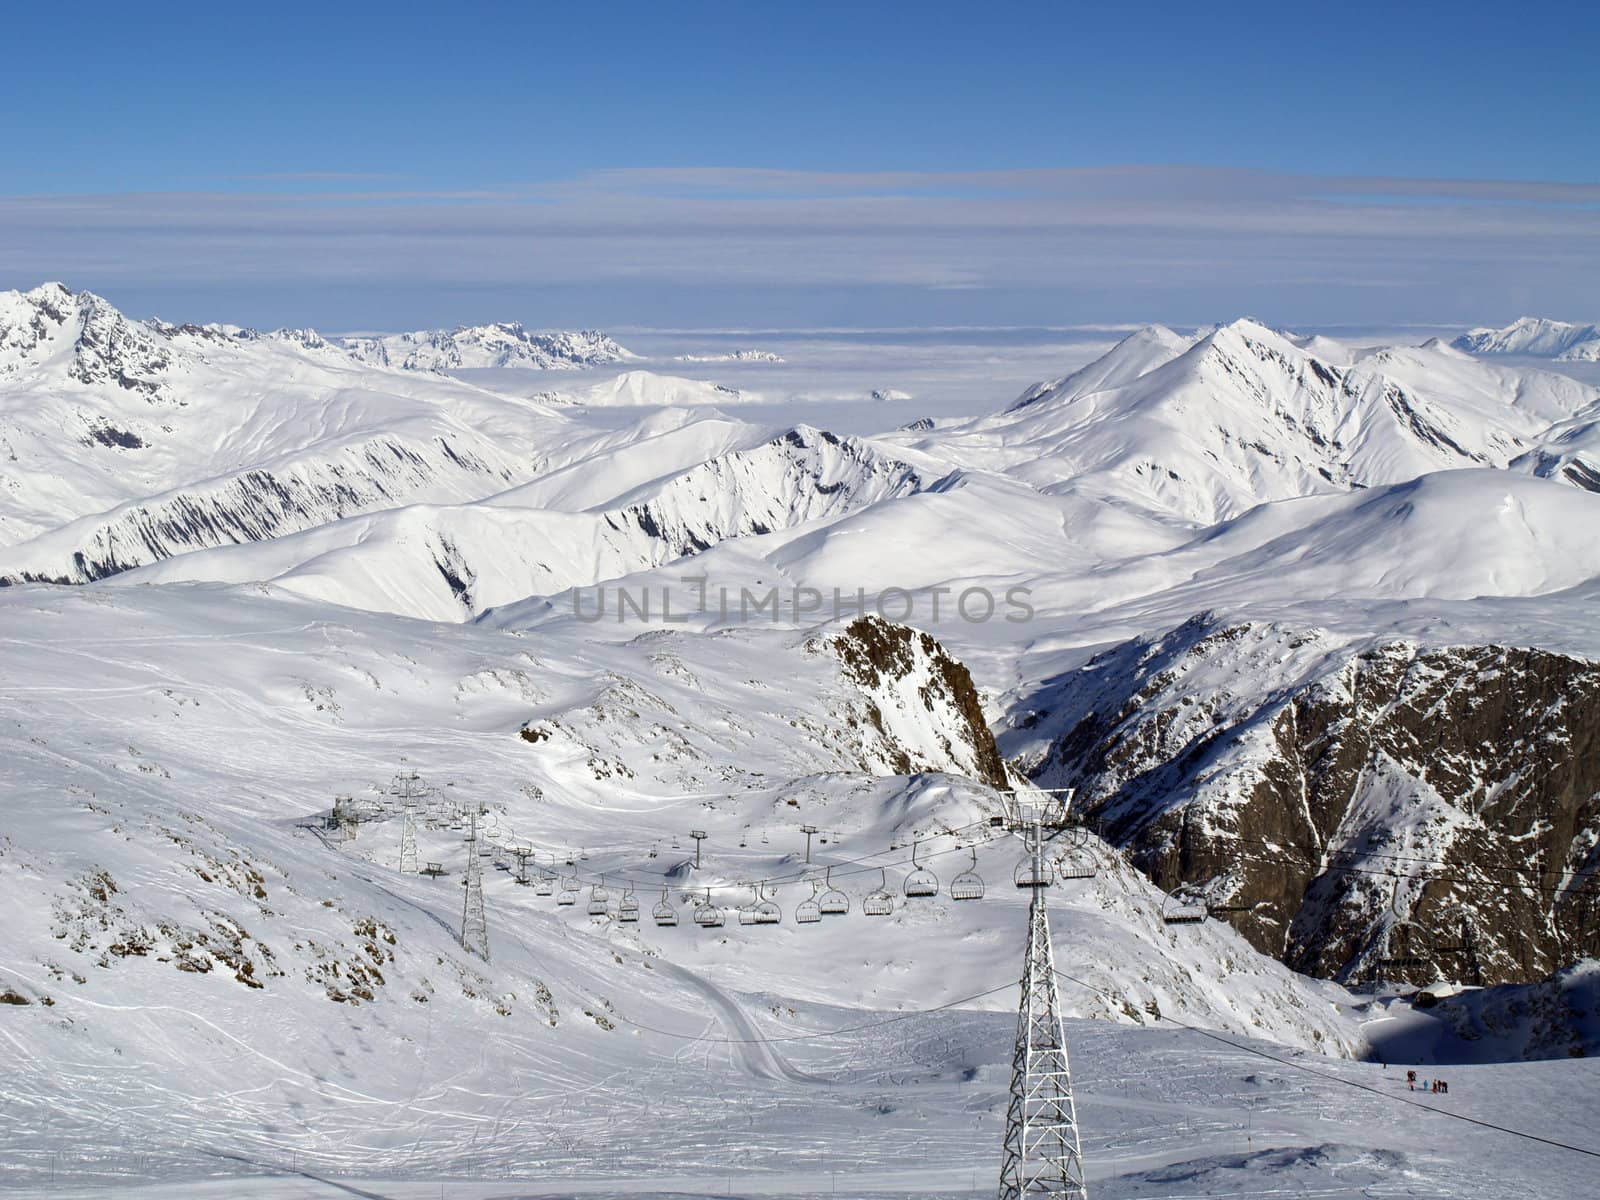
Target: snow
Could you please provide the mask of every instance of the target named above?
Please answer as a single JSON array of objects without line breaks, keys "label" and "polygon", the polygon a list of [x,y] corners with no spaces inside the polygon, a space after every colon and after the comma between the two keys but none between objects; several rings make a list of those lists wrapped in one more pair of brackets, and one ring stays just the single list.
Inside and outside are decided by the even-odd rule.
[{"label": "snow", "polygon": [[[1017,850],[987,831],[995,803],[944,650],[967,667],[1004,751],[1025,762],[1059,730],[1030,707],[1104,650],[1205,622],[1252,632],[1169,683],[1241,708],[1321,679],[1352,654],[1380,646],[1528,645],[1599,659],[1600,495],[1588,485],[1600,391],[1570,376],[1430,345],[1361,347],[1238,321],[1192,335],[1152,326],[1026,390],[905,425],[904,399],[864,400],[887,377],[949,406],[936,381],[876,359],[802,409],[777,365],[698,338],[679,358],[760,372],[759,391],[645,371],[596,335],[548,344],[514,325],[366,340],[130,321],[93,295],[49,286],[0,296],[0,570],[0,745],[9,798],[0,840],[0,984],[31,1002],[0,1006],[11,1062],[0,1134],[0,1180],[22,1189],[173,1196],[427,1194],[826,1195],[967,1195],[993,1187],[1003,1113],[1024,895],[1008,885]],[[1449,995],[1428,1011],[1294,974],[1219,922],[1165,926],[1160,893],[1107,844],[1088,838],[1098,875],[1050,894],[1094,1195],[1583,1195],[1590,1160],[1417,1111],[1415,1101],[1588,1146],[1600,1077],[1590,1060],[1509,1061],[1593,1044],[1593,965],[1543,985]],[[446,865],[440,880],[398,874],[399,816],[391,806],[346,842],[301,824],[343,792],[368,801],[403,767],[493,811],[499,844],[536,846],[540,862],[677,906],[678,928],[622,928],[486,871],[492,963],[456,945],[464,848],[449,824],[423,820],[418,857]],[[735,906],[765,879],[788,914],[808,893],[801,821],[825,831],[815,856],[853,896],[904,877],[912,838],[945,884],[975,853],[991,894],[804,926],[698,931],[683,898],[697,885]],[[701,587],[910,592],[915,625],[943,644],[870,681],[843,666],[851,616],[783,608],[754,620],[660,606]],[[1366,817],[1397,837],[1433,810],[1379,763],[1361,793]],[[570,590],[606,585],[656,599],[649,619],[581,621]],[[1031,620],[966,620],[953,598],[971,587],[1027,595]],[[1449,1098],[1407,1094],[1401,1058],[1448,1067]],[[1172,1025],[1175,1019],[1373,1090],[1357,1090]],[[690,868],[690,828],[709,831],[706,866]],[[562,387],[510,367],[565,368]],[[838,411],[856,437],[809,419]]]}]

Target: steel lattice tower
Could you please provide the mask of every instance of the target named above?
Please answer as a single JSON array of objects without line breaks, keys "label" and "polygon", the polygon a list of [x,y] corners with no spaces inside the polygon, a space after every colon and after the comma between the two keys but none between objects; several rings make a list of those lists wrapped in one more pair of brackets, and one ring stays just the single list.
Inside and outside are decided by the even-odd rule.
[{"label": "steel lattice tower", "polygon": [[1018,884],[1031,889],[1027,951],[1021,982],[1021,995],[998,1195],[1000,1200],[1026,1200],[1030,1197],[1067,1197],[1088,1200],[1065,1036],[1061,1022],[1060,1005],[1045,898],[1051,870],[1044,857],[1042,812],[1018,806],[1012,829],[1026,839],[1030,861],[1018,874]]},{"label": "steel lattice tower", "polygon": [[390,791],[401,800],[403,807],[403,822],[399,860],[399,872],[404,873],[418,873],[415,808],[417,802],[430,794],[432,790],[415,771],[396,774]]},{"label": "steel lattice tower", "polygon": [[415,807],[409,803],[405,806],[399,860],[399,869],[401,873],[418,873],[418,860],[416,840]]},{"label": "steel lattice tower", "polygon": [[478,809],[473,806],[467,841],[467,864],[461,938],[463,948],[486,961],[490,959],[480,860],[477,843],[477,825]]}]

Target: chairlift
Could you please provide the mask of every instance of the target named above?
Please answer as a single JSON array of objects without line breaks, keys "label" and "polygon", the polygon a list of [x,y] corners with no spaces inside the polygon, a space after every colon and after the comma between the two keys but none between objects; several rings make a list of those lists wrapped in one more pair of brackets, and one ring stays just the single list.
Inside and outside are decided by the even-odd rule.
[{"label": "chairlift", "polygon": [[880,867],[880,886],[868,895],[863,902],[863,914],[867,916],[884,916],[891,915],[894,909],[893,896],[887,891],[886,871]]},{"label": "chairlift", "polygon": [[1183,925],[1200,924],[1206,920],[1208,913],[1207,905],[1202,899],[1198,899],[1189,891],[1175,890],[1164,897],[1162,905],[1162,921],[1168,925]]},{"label": "chairlift", "polygon": [[982,877],[978,874],[976,848],[971,847],[971,864],[968,869],[955,877],[950,884],[950,895],[952,900],[963,901],[982,899],[985,893],[985,885]]},{"label": "chairlift", "polygon": [[1215,917],[1254,911],[1257,906],[1253,903],[1247,903],[1234,900],[1230,900],[1219,903],[1207,904],[1208,915]]},{"label": "chairlift", "polygon": [[1407,919],[1392,925],[1385,940],[1383,956],[1377,961],[1380,971],[1414,972],[1432,966],[1432,951],[1431,940],[1421,926]]},{"label": "chairlift", "polygon": [[557,880],[557,876],[554,871],[546,868],[541,868],[534,885],[535,895],[550,897],[554,892]]},{"label": "chairlift", "polygon": [[697,926],[704,928],[718,928],[724,925],[724,915],[721,909],[712,904],[708,887],[703,900],[696,904],[693,914],[693,918]]},{"label": "chairlift", "polygon": [[810,881],[812,888],[812,895],[798,904],[795,909],[795,921],[800,924],[816,923],[821,921],[823,915],[818,899],[821,889],[820,882],[813,877]]},{"label": "chairlift", "polygon": [[755,899],[751,904],[739,910],[739,921],[741,925],[766,925],[779,923],[781,919],[781,909],[772,901],[765,897],[765,880],[758,885],[754,885]]},{"label": "chairlift", "polygon": [[1399,878],[1395,879],[1391,899],[1391,911],[1396,919],[1390,926],[1384,938],[1382,954],[1377,963],[1378,971],[1386,978],[1392,978],[1392,973],[1411,975],[1433,966],[1434,950],[1432,937],[1421,925],[1411,919],[1409,911],[1401,906],[1399,895]]},{"label": "chairlift", "polygon": [[619,901],[617,915],[620,923],[637,923],[640,918],[640,906],[634,895],[633,888],[630,884]]},{"label": "chairlift", "polygon": [[1068,880],[1076,880],[1094,878],[1098,872],[1094,857],[1080,844],[1071,845],[1059,856],[1055,865],[1055,875],[1057,879]]},{"label": "chairlift", "polygon": [[928,898],[936,896],[939,890],[939,881],[933,872],[920,866],[917,859],[919,842],[915,839],[912,846],[913,854],[913,871],[906,876],[903,885],[904,895],[908,898]]},{"label": "chairlift", "polygon": [[1050,859],[1041,857],[1036,871],[1034,858],[1029,853],[1020,860],[1013,874],[1015,886],[1021,889],[1030,889],[1050,886],[1052,879],[1052,865]]},{"label": "chairlift", "polygon": [[780,923],[782,919],[782,911],[775,901],[765,895],[766,881],[762,881],[758,888],[758,903],[755,910],[757,917],[756,923],[763,925]]},{"label": "chairlift", "polygon": [[603,875],[600,882],[592,886],[587,906],[587,913],[592,916],[603,916],[609,913],[609,891],[604,885]]},{"label": "chairlift", "polygon": [[851,908],[848,895],[831,884],[831,866],[826,869],[826,889],[818,901],[819,914],[826,916],[847,914]]},{"label": "chairlift", "polygon": [[667,887],[663,886],[660,902],[655,905],[652,913],[654,922],[657,926],[664,927],[676,926],[678,922],[678,916],[669,899]]},{"label": "chairlift", "polygon": [[578,894],[581,887],[580,881],[575,873],[561,879],[561,889],[557,899],[558,906],[572,906],[576,904]]}]

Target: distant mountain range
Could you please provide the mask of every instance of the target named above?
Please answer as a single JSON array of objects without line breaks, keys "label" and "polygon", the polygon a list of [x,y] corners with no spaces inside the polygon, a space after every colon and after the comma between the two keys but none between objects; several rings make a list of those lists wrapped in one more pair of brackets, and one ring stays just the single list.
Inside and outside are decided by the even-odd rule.
[{"label": "distant mountain range", "polygon": [[592,331],[533,333],[517,323],[500,323],[441,330],[338,339],[338,344],[359,361],[401,369],[445,371],[474,368],[523,368],[543,370],[572,369],[632,360],[637,357],[604,332]]},{"label": "distant mountain range", "polygon": [[1490,355],[1523,355],[1548,358],[1559,361],[1600,361],[1600,326],[1576,324],[1531,317],[1524,317],[1501,329],[1477,328],[1457,338],[1451,343],[1455,348],[1475,354]]}]

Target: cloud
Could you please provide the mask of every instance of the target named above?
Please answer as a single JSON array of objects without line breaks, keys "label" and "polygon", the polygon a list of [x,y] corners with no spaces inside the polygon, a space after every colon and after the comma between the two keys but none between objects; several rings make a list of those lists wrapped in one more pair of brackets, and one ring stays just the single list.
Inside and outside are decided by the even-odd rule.
[{"label": "cloud", "polygon": [[565,179],[443,191],[317,188],[327,176],[271,177],[309,186],[274,191],[0,197],[0,282],[13,287],[62,276],[78,286],[163,288],[381,286],[400,290],[450,287],[750,289],[882,289],[955,293],[1012,292],[1152,299],[1147,315],[1158,317],[1163,296],[1286,295],[1310,296],[1318,289],[1407,292],[1419,320],[1477,302],[1486,317],[1502,297],[1549,297],[1552,307],[1575,303],[1600,264],[1600,184],[1302,176],[1205,167],[1126,166],[1085,169],[933,173],[834,173],[728,168],[624,168]]}]

